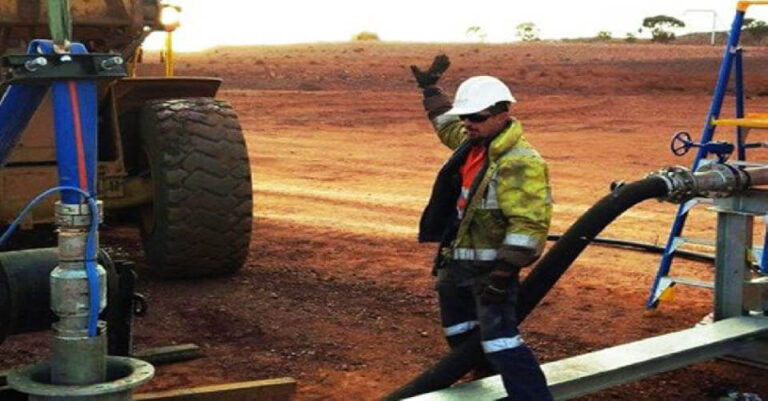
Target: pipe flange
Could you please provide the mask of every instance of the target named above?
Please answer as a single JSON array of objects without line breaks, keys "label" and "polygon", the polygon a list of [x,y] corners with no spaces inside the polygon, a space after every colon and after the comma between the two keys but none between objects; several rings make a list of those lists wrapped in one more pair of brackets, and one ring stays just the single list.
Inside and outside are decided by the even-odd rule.
[{"label": "pipe flange", "polygon": [[7,378],[8,383],[11,388],[19,392],[32,395],[42,399],[66,400],[99,399],[100,396],[111,400],[130,400],[133,389],[150,380],[154,374],[154,367],[146,362],[134,358],[107,356],[107,382],[88,385],[58,385],[50,383],[51,366],[47,362],[29,366],[10,372]]},{"label": "pipe flange", "polygon": [[696,185],[693,174],[686,168],[682,166],[670,166],[651,173],[646,177],[658,177],[664,180],[668,189],[668,195],[659,199],[663,201],[669,201],[675,203],[682,203],[690,199],[696,195]]}]

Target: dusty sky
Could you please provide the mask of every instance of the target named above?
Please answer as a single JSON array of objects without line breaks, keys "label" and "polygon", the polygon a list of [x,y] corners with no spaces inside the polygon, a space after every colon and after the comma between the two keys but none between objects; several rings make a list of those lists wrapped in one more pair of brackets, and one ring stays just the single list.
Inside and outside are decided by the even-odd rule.
[{"label": "dusty sky", "polygon": [[[169,0],[183,8],[182,25],[175,34],[175,48],[182,51],[197,50],[220,45],[274,44],[348,41],[353,34],[363,31],[375,32],[384,41],[440,42],[457,42],[478,41],[479,37],[467,35],[467,28],[478,26],[486,36],[485,40],[494,43],[515,41],[515,27],[521,22],[535,22],[542,38],[593,37],[600,31],[610,31],[615,38],[624,38],[629,31],[636,34],[644,17],[662,14],[673,16],[686,22],[687,27],[677,32],[708,31],[712,29],[714,10],[718,30],[729,30],[735,11],[736,1],[724,0],[552,0],[548,1],[490,0],[455,1],[417,0],[352,1],[332,0],[288,0],[264,2],[252,0]],[[747,17],[768,20],[768,6],[752,6],[747,13]],[[148,48],[159,47],[161,35],[155,34],[147,43]]]}]

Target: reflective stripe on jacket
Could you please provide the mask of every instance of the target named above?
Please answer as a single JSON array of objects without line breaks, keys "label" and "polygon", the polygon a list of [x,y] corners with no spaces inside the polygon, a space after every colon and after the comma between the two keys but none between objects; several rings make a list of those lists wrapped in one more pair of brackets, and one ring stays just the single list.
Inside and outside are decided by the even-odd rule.
[{"label": "reflective stripe on jacket", "polygon": [[[481,179],[476,180],[470,192],[470,199],[451,246],[450,257],[455,260],[482,261],[492,261],[496,259],[497,250],[505,246],[528,249],[539,255],[544,248],[552,214],[552,199],[546,162],[524,137],[521,122],[512,120],[510,125],[489,144],[487,166]],[[437,133],[443,143],[452,149],[457,149],[467,139],[464,126],[458,119],[447,119],[436,125]]]}]

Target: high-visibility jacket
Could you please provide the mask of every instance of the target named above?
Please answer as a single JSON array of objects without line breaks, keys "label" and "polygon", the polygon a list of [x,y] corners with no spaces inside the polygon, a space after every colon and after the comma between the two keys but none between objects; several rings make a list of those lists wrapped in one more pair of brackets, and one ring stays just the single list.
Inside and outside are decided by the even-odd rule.
[{"label": "high-visibility jacket", "polygon": [[552,199],[546,162],[524,137],[521,123],[513,119],[508,126],[491,141],[487,148],[488,155],[485,165],[478,174],[469,192],[469,200],[462,218],[458,219],[455,210],[461,183],[458,171],[472,145],[467,139],[463,123],[455,117],[441,116],[434,121],[438,136],[444,144],[456,151],[439,172],[430,201],[422,216],[419,239],[423,242],[442,242],[444,247],[442,256],[449,260],[476,262],[496,261],[499,248],[507,246],[517,250],[527,250],[538,256],[544,248],[552,214]]}]

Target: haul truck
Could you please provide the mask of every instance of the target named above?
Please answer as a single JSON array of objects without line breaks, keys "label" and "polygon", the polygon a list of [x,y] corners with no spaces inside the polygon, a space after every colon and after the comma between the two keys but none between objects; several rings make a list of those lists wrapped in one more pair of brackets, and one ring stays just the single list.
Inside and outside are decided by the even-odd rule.
[{"label": "haul truck", "polygon": [[[222,81],[216,78],[168,77],[131,77],[100,84],[98,91],[98,195],[104,205],[106,222],[129,219],[139,225],[147,264],[164,277],[182,278],[218,275],[235,271],[242,266],[247,255],[252,227],[252,184],[246,145],[236,112],[227,102],[214,98]],[[165,6],[156,0],[70,0],[73,40],[85,44],[90,53],[114,53],[121,56],[129,70],[134,67],[139,47],[149,33],[164,29],[161,17]],[[8,225],[30,198],[57,183],[56,159],[51,98],[49,93],[39,107],[0,172],[0,224]],[[28,42],[35,38],[51,37],[46,0],[3,0],[0,4],[0,54],[23,53]],[[28,230],[54,223],[54,199],[29,213],[22,226]]]}]

